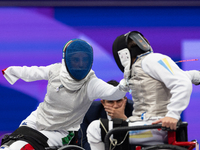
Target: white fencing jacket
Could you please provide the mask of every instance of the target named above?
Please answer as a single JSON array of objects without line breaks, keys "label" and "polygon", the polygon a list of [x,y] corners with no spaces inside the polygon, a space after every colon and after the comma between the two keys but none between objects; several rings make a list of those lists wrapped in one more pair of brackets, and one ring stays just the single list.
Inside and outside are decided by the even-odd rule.
[{"label": "white fencing jacket", "polygon": [[176,119],[180,119],[180,116],[183,110],[185,110],[189,103],[192,90],[192,83],[188,73],[182,70],[167,56],[162,54],[156,53],[151,52],[150,54],[146,53],[139,56],[132,66],[131,75],[129,82],[130,87],[132,91],[132,96],[134,103],[133,117],[128,118],[132,121],[141,120],[145,118],[148,119],[154,117],[171,117]]},{"label": "white fencing jacket", "polygon": [[8,81],[9,83],[13,84],[19,79],[29,82],[39,80],[48,80],[47,91],[43,102],[40,103],[36,111],[37,111],[36,126],[38,131],[45,130],[78,130],[80,124],[81,124],[85,114],[89,108],[93,100],[98,99],[96,98],[111,100],[116,100],[120,99],[125,96],[126,92],[120,91],[119,86],[115,87],[111,85],[96,77],[94,71],[91,70],[84,80],[78,81],[73,80],[69,75],[64,64],[63,60],[62,63],[54,64],[45,67],[40,65],[40,67],[36,66],[29,67],[25,66],[21,67],[17,66],[8,67],[4,72],[4,76]]}]

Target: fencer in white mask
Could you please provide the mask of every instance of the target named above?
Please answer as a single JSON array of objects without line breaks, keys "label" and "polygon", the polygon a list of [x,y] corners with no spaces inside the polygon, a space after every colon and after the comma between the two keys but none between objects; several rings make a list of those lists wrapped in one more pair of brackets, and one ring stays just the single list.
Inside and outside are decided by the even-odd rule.
[{"label": "fencer in white mask", "polygon": [[[192,90],[192,83],[196,85],[200,84],[200,72],[196,70],[184,71],[168,56],[158,53],[154,53],[149,41],[143,36],[143,34],[137,31],[132,31],[119,36],[114,40],[113,47],[113,54],[117,65],[124,74],[125,83],[129,88],[131,92],[133,103],[134,101],[132,116],[125,121],[127,126],[133,126],[148,125],[162,123],[162,126],[176,131],[177,123],[181,118],[181,114],[187,107],[189,103]],[[128,136],[130,144],[148,145],[163,144],[167,141],[167,131],[154,129],[150,130],[130,131]],[[91,123],[87,131],[88,141],[90,144],[92,150],[102,150],[104,149],[101,131],[105,129],[98,126],[103,126],[101,122],[98,120]],[[111,141],[111,145],[117,150],[124,141],[123,140],[115,142]],[[115,121],[109,121],[109,129],[115,125]]]}]

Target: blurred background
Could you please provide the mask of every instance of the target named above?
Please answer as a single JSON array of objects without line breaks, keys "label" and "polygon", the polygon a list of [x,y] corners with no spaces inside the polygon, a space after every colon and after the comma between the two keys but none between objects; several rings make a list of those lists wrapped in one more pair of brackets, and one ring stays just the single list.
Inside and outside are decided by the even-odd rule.
[{"label": "blurred background", "polygon": [[[119,81],[123,78],[123,74],[116,65],[112,55],[112,44],[116,37],[127,32],[135,30],[140,31],[149,40],[154,52],[162,53],[168,55],[175,61],[193,59],[200,59],[200,0],[162,0],[142,0],[138,1],[130,0],[109,0],[105,1],[99,0],[84,0],[80,1],[74,0],[73,1],[67,0],[8,0],[4,1],[0,0],[0,66],[1,70],[10,66],[34,66],[45,66],[54,63],[61,62],[62,56],[62,48],[70,39],[79,38],[86,40],[94,47],[94,62],[93,69],[98,77],[107,82],[112,79]],[[39,81],[27,83],[21,80],[17,81],[14,85],[10,85],[1,74],[0,79],[0,97],[1,105],[0,118],[1,122],[0,127],[0,136],[13,131],[19,126],[20,122],[28,116],[31,111],[35,110],[39,102],[43,101],[46,91],[46,87],[47,81]],[[199,112],[200,104],[200,85],[198,86],[193,86],[193,92],[191,97],[191,101],[187,109],[182,114],[183,120],[189,122],[188,131],[188,136],[189,140],[197,139],[200,142],[200,119]],[[200,70],[199,61],[190,61],[177,64],[184,70],[189,70],[193,69]],[[129,94],[126,95],[131,98]]]}]

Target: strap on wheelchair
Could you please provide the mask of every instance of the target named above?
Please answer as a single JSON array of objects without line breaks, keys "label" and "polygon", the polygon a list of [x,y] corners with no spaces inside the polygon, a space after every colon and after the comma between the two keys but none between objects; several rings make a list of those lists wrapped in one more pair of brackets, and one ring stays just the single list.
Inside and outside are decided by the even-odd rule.
[{"label": "strap on wheelchair", "polygon": [[103,142],[105,137],[105,136],[108,131],[109,127],[108,124],[109,120],[108,119],[100,118],[101,123],[102,121],[103,127],[100,123],[101,133],[101,138]]},{"label": "strap on wheelchair", "polygon": [[[122,150],[126,149],[127,150],[131,149],[132,146],[129,143],[129,136],[127,132],[126,131],[124,132],[120,132],[113,134],[113,138],[117,140],[117,144],[121,143],[120,144],[120,145],[117,146],[113,149],[116,150]],[[101,124],[100,123],[101,132],[101,136],[103,142],[105,137],[105,136],[108,130],[108,126],[109,128],[108,124],[109,120],[107,119],[103,119],[101,118],[100,120],[104,126],[103,128]],[[119,127],[128,126],[128,122],[125,121],[121,119],[115,119],[111,120],[113,121],[113,128]],[[106,128],[106,132],[105,130]]]},{"label": "strap on wheelchair", "polygon": [[49,147],[49,145],[47,143],[48,138],[41,133],[39,132],[38,131],[26,126],[20,126],[19,128],[14,131],[11,135],[4,136],[4,138],[2,140],[1,145],[5,145],[9,146],[13,143],[18,140],[22,140],[27,142],[32,145],[35,150],[45,150],[45,147]]},{"label": "strap on wheelchair", "polygon": [[188,123],[186,122],[182,122],[180,119],[177,124],[178,127],[176,131],[176,141],[180,141],[178,142],[184,141],[188,141],[188,136],[187,129]]},{"label": "strap on wheelchair", "polygon": [[[123,142],[123,143],[115,148],[115,150],[124,150],[124,149],[128,150],[130,149],[129,138],[129,133],[128,136],[126,130],[124,133],[123,131],[121,132],[115,133],[113,136],[115,140],[116,138],[119,144],[122,140]],[[128,122],[125,121],[121,119],[113,119],[113,128],[119,127],[128,126]]]}]

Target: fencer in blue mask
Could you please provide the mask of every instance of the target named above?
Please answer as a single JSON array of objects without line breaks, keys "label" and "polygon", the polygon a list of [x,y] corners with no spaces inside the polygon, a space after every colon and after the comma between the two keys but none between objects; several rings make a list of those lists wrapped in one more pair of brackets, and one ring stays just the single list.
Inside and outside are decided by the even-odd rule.
[{"label": "fencer in blue mask", "polygon": [[65,63],[66,68],[70,75],[74,80],[79,81],[83,79],[87,76],[90,71],[92,67],[93,61],[93,51],[92,47],[88,44],[85,43],[85,41],[77,40],[75,40],[79,42],[79,44],[75,44],[71,39],[65,46],[63,51],[63,55]]},{"label": "fencer in blue mask", "polygon": [[124,97],[126,93],[126,87],[121,84],[115,88],[113,86],[96,77],[95,73],[92,69],[93,57],[93,49],[91,45],[85,41],[80,39],[72,39],[63,47],[63,58],[61,63],[58,63],[47,66],[34,66],[30,67],[24,66],[12,66],[2,71],[4,76],[10,84],[14,84],[19,79],[29,82],[40,80],[48,80],[47,91],[43,101],[39,105],[26,119],[22,121],[18,128],[11,135],[4,138],[0,149],[9,150],[43,150],[49,147],[60,147],[69,144],[74,138],[76,131],[78,131],[83,119],[93,100],[97,99],[118,100]]}]

